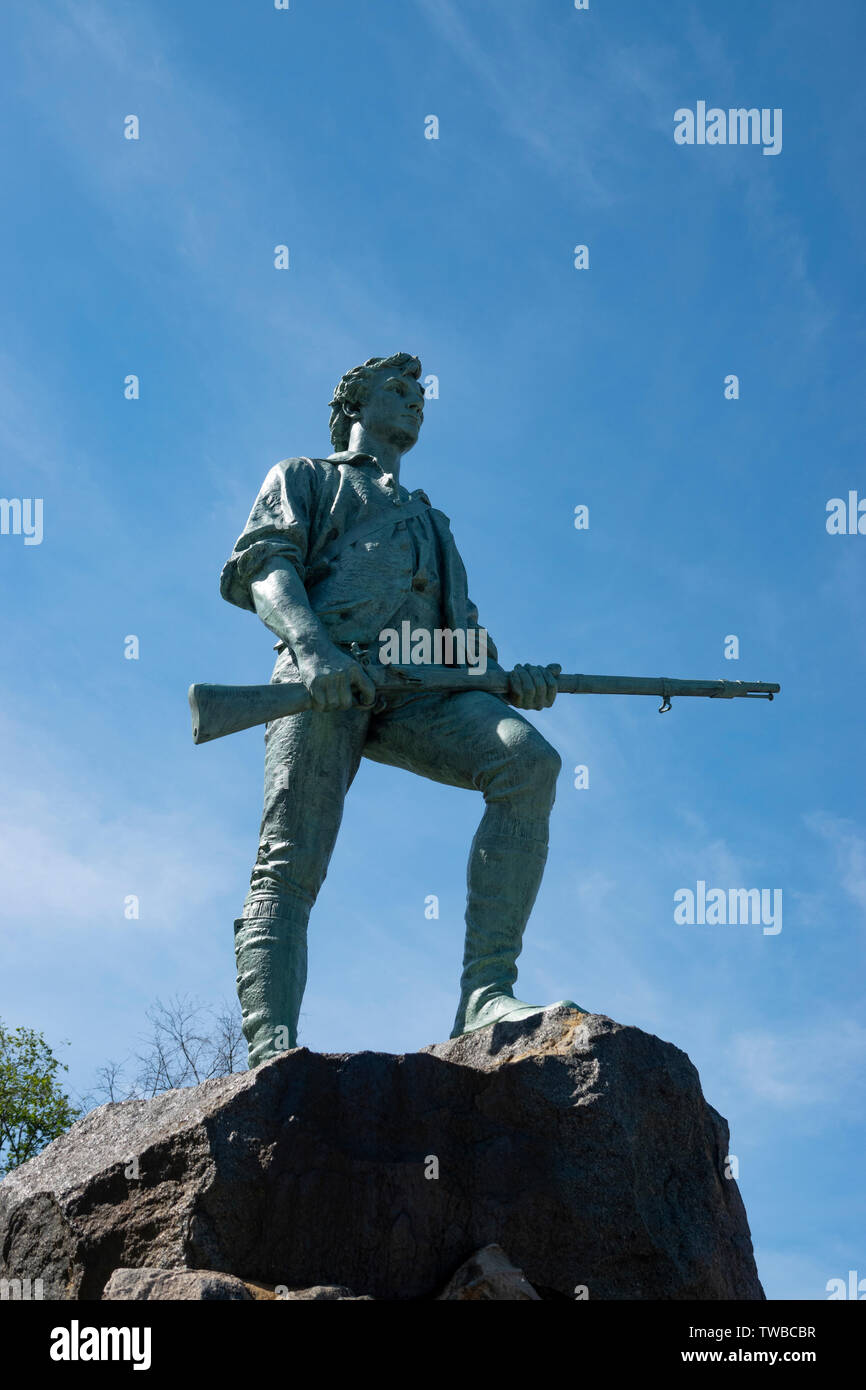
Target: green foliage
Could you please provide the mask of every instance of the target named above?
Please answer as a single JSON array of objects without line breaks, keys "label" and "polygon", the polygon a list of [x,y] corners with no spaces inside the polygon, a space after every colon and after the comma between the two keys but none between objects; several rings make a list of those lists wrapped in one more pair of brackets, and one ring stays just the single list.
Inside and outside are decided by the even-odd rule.
[{"label": "green foliage", "polygon": [[57,1071],[69,1069],[57,1059],[41,1034],[24,1026],[10,1032],[0,1020],[0,1176],[5,1175],[36,1154],[50,1142],[68,1129],[81,1112],[72,1107],[57,1078]]}]

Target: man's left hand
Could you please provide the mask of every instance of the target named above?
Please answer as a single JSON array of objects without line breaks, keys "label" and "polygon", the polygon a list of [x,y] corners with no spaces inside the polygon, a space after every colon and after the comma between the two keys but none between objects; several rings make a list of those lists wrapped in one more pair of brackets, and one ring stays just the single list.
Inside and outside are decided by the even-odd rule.
[{"label": "man's left hand", "polygon": [[509,688],[505,699],[517,708],[540,710],[552,706],[557,693],[556,677],[561,673],[561,665],[551,664],[545,667],[522,664],[518,664],[509,674]]}]

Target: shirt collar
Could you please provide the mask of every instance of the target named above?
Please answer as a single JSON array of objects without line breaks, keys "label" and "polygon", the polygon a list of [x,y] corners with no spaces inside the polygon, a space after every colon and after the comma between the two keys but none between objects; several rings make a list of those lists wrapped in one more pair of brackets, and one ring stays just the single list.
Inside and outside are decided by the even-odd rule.
[{"label": "shirt collar", "polygon": [[329,456],[326,461],[338,466],[344,464],[356,466],[374,465],[378,467],[378,460],[373,456],[362,452],[344,451],[335,453]]}]

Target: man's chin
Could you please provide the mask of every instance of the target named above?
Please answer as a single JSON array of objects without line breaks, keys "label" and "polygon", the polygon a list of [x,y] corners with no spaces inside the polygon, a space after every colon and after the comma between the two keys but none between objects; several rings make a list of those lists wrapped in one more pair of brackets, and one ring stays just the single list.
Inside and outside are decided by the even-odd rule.
[{"label": "man's chin", "polygon": [[403,453],[408,452],[417,442],[420,432],[420,426],[419,429],[414,431],[401,431],[396,434],[393,441],[396,447]]}]

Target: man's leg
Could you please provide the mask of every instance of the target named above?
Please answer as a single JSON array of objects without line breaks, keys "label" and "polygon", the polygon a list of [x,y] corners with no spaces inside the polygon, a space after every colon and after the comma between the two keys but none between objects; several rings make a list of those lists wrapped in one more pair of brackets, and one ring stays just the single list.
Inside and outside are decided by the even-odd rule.
[{"label": "man's leg", "polygon": [[341,821],[345,795],[357,771],[370,717],[369,710],[355,709],[324,714],[311,711],[272,722],[266,728],[265,797],[258,855],[242,917],[235,922],[237,985],[251,1067],[297,1044],[297,1023],[306,980],[308,917],[325,876]]},{"label": "man's leg", "polygon": [[[503,1020],[526,1017],[544,1007],[524,1004],[513,996],[523,932],[539,888],[547,856],[549,818],[561,761],[558,754],[529,721],[499,698],[480,691],[455,696],[422,696],[372,719],[363,755],[448,784],[482,791],[487,806],[471,848],[467,876],[466,938],[460,1001],[451,1037]],[[559,1001],[577,1010],[571,1001]]]}]

